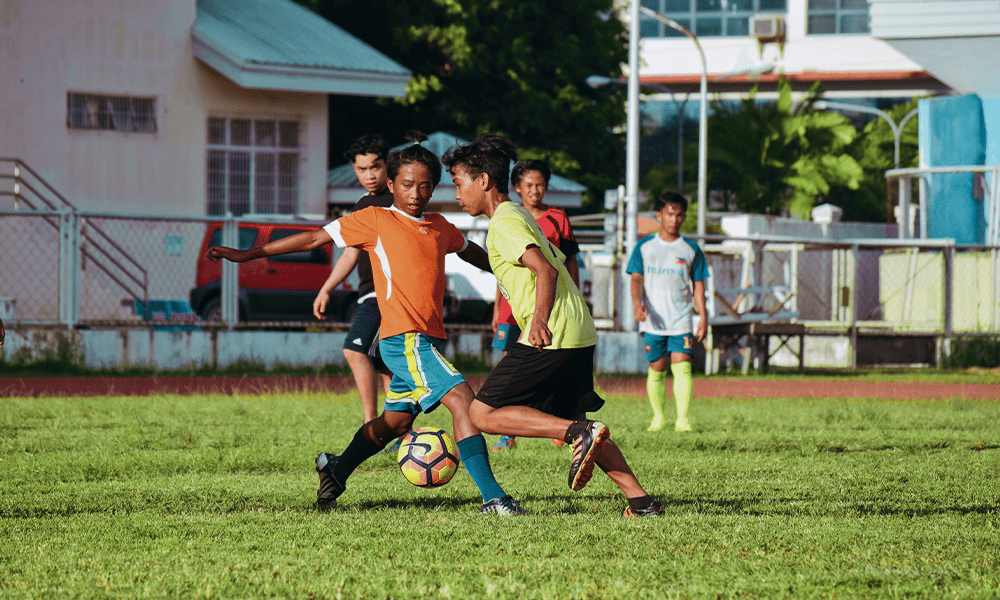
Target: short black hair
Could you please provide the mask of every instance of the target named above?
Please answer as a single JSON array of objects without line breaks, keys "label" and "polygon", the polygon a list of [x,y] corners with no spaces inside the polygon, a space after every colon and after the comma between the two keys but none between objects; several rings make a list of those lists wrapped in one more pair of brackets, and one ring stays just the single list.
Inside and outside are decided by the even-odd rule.
[{"label": "short black hair", "polygon": [[429,170],[435,188],[440,183],[441,175],[441,162],[434,153],[419,144],[428,139],[426,135],[416,130],[407,131],[406,139],[414,143],[400,150],[393,150],[389,153],[387,163],[387,175],[389,179],[395,181],[400,169],[403,165],[417,163],[425,165]]},{"label": "short black hair", "polygon": [[683,195],[676,191],[672,190],[667,190],[663,192],[655,199],[653,207],[655,212],[659,212],[668,204],[676,204],[680,205],[682,212],[686,213],[688,205],[688,201]]},{"label": "short black hair", "polygon": [[493,134],[481,134],[468,144],[454,146],[447,151],[442,158],[442,162],[451,170],[461,166],[470,177],[476,177],[485,172],[494,182],[499,192],[507,194],[510,168],[510,163],[517,160],[517,146],[510,140],[504,136]]},{"label": "short black hair", "polygon": [[541,174],[547,189],[552,174],[550,169],[546,162],[541,160],[532,159],[517,163],[512,170],[510,175],[511,183],[516,187],[527,172],[531,171],[535,171]]},{"label": "short black hair", "polygon": [[385,140],[380,135],[374,134],[360,137],[352,144],[344,154],[344,158],[353,164],[357,155],[375,154],[384,161],[387,159],[389,148]]}]

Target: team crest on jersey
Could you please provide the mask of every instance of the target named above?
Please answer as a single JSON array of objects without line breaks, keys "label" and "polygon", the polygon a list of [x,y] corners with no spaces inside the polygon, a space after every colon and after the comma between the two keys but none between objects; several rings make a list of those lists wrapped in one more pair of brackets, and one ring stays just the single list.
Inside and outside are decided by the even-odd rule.
[{"label": "team crest on jersey", "polygon": [[687,264],[685,259],[681,258],[678,258],[676,262],[676,264],[681,265],[685,265]]},{"label": "team crest on jersey", "polygon": [[428,232],[422,227],[421,227],[418,229],[419,233],[425,234]]},{"label": "team crest on jersey", "polygon": [[501,341],[505,340],[506,335],[506,331],[501,329],[497,333],[497,337],[499,341]]}]

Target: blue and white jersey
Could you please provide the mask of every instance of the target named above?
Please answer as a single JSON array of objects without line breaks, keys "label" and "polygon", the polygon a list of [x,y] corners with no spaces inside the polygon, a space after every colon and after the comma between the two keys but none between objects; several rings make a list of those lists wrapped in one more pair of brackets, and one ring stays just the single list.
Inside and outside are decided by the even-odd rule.
[{"label": "blue and white jersey", "polygon": [[638,273],[643,275],[644,293],[643,302],[648,312],[647,320],[640,322],[640,331],[663,336],[679,335],[693,332],[692,308],[693,304],[693,283],[706,280],[709,276],[705,256],[696,243],[683,237],[671,242],[664,241],[657,232],[638,242],[630,257],[626,270],[628,274]]}]

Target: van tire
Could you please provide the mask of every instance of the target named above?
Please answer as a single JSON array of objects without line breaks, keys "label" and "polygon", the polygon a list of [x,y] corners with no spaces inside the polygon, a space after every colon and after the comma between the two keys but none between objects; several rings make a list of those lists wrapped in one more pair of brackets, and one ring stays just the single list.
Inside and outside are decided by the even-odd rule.
[{"label": "van tire", "polygon": [[203,321],[210,323],[222,323],[222,319],[221,298],[216,297],[208,302],[203,309],[200,316]]}]

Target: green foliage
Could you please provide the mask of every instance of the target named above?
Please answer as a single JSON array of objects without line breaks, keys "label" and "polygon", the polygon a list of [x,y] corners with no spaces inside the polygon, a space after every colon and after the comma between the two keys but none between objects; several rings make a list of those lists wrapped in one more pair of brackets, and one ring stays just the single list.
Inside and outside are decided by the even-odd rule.
[{"label": "green foliage", "polygon": [[959,338],[951,340],[951,349],[945,358],[945,365],[950,368],[968,368],[972,367],[987,368],[994,368],[1000,366],[1000,337],[970,337],[968,338]]},{"label": "green foliage", "polygon": [[737,106],[713,101],[713,113],[708,122],[709,188],[726,194],[736,209],[752,213],[791,214],[808,219],[817,197],[826,196],[834,186],[857,190],[863,176],[862,167],[846,151],[856,136],[856,131],[846,118],[835,113],[817,111],[813,106],[823,93],[819,84],[814,85],[803,102],[793,103],[791,95],[791,84],[783,78],[778,83],[778,101],[766,104],[757,103],[755,90]]},{"label": "green foliage", "polygon": [[[845,151],[858,162],[865,174],[856,190],[834,185],[825,200],[844,209],[842,218],[846,221],[885,222],[887,218],[887,180],[884,172],[895,167],[894,160],[894,138],[891,127],[883,118],[879,117],[868,123]],[[916,167],[918,159],[918,119],[916,114],[904,124],[900,138],[900,168]],[[897,125],[917,106],[917,98],[909,102],[899,104],[885,111]]]},{"label": "green foliage", "polygon": [[365,3],[343,0],[297,0],[413,71],[406,98],[398,101],[331,96],[331,158],[339,164],[339,148],[346,148],[357,136],[378,131],[391,143],[400,143],[405,130],[444,131],[467,139],[484,132],[506,134],[518,144],[524,157],[548,159],[554,171],[588,186],[588,210],[600,208],[604,190],[618,184],[623,168],[623,139],[610,131],[624,120],[624,92],[619,85],[593,90],[585,82],[589,75],[617,76],[627,57],[625,29],[610,0],[560,0],[545,2],[524,2],[520,0],[371,0]]},{"label": "green foliage", "polygon": [[[993,597],[1000,588],[1000,553],[995,542],[1000,494],[995,442],[1000,432],[1000,403],[983,401],[753,400],[699,399],[691,406],[697,431],[689,435],[646,433],[646,399],[611,396],[600,414],[643,483],[666,506],[665,518],[622,520],[625,498],[600,472],[582,493],[569,492],[565,482],[571,451],[542,440],[520,439],[516,451],[490,454],[499,481],[534,513],[526,518],[490,518],[478,514],[480,497],[464,472],[445,487],[425,491],[406,484],[388,453],[374,456],[353,475],[338,510],[325,514],[313,510],[317,479],[311,462],[318,451],[341,451],[362,421],[357,396],[266,393],[256,396],[0,399],[0,588],[4,597],[437,598],[750,598]],[[417,423],[452,428],[446,410],[420,416]]]}]

